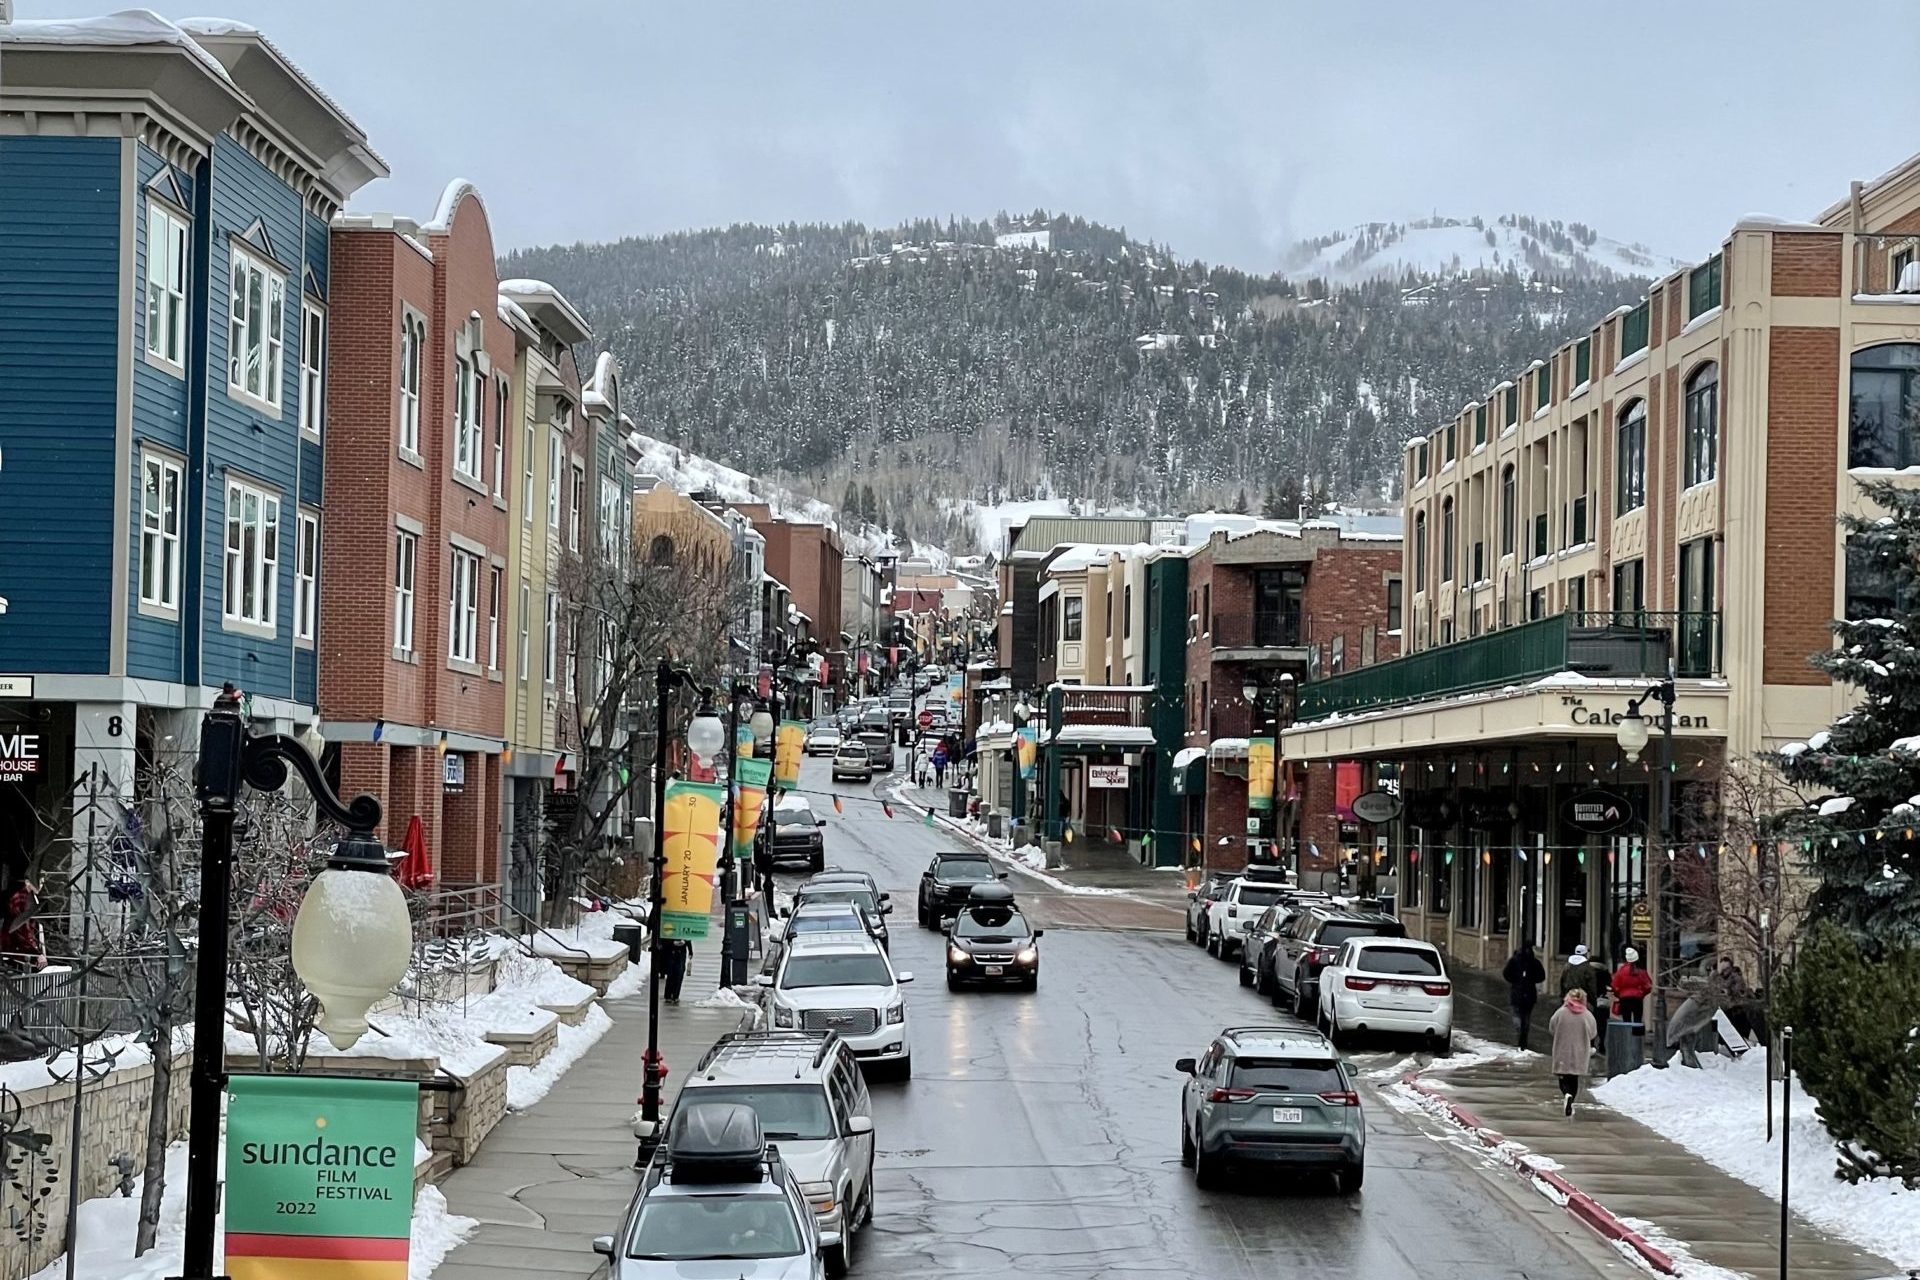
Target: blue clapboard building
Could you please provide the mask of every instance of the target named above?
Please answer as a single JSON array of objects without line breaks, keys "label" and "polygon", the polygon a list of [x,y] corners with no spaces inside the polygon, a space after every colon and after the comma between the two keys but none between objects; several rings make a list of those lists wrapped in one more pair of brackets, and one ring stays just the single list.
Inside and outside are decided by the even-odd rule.
[{"label": "blue clapboard building", "polygon": [[329,219],[356,189],[387,171],[354,121],[260,32],[240,24],[206,21],[176,25],[139,11],[94,20],[15,22],[0,33],[0,491],[0,780],[0,838],[23,844],[30,809],[58,821],[61,795],[89,775],[122,790],[147,761],[190,755],[199,715],[224,681],[241,687],[260,726],[296,732],[314,720],[319,589]]}]

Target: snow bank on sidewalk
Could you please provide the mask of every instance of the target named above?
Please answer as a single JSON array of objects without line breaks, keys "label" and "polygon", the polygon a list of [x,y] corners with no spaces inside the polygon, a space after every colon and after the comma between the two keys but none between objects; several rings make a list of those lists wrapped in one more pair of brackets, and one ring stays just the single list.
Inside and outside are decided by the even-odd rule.
[{"label": "snow bank on sidewalk", "polygon": [[[1698,1071],[1676,1065],[1663,1070],[1647,1067],[1596,1086],[1592,1096],[1777,1200],[1780,1192],[1779,1089],[1774,1085],[1776,1137],[1772,1144],[1765,1139],[1766,1058],[1756,1049],[1737,1060],[1709,1056]],[[1907,1267],[1920,1266],[1920,1192],[1904,1191],[1897,1182],[1879,1180],[1853,1185],[1837,1180],[1834,1143],[1815,1113],[1815,1103],[1794,1081],[1790,1207],[1817,1226]]]},{"label": "snow bank on sidewalk", "polygon": [[[131,1197],[108,1196],[84,1201],[78,1211],[75,1274],[80,1280],[162,1280],[182,1274],[185,1211],[186,1147],[184,1141],[168,1147],[166,1185],[155,1248],[136,1260],[132,1253],[141,1202],[139,1179]],[[410,1243],[409,1280],[427,1280],[447,1254],[478,1227],[478,1220],[450,1213],[444,1196],[436,1186],[425,1186],[415,1200]],[[65,1255],[33,1275],[30,1280],[65,1280]]]},{"label": "snow bank on sidewalk", "polygon": [[589,1007],[579,1025],[560,1024],[556,1045],[545,1057],[531,1067],[510,1066],[507,1073],[507,1104],[510,1110],[519,1111],[532,1107],[544,1098],[555,1084],[612,1027],[612,1020],[599,1005]]}]

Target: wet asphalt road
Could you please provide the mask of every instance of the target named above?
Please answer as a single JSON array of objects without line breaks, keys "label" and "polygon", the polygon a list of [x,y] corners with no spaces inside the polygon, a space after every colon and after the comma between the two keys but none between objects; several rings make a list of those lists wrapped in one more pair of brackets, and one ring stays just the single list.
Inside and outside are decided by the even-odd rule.
[{"label": "wet asphalt road", "polygon": [[[892,957],[917,979],[908,990],[915,1070],[911,1082],[875,1085],[876,1221],[863,1237],[855,1275],[895,1277],[1313,1277],[1328,1280],[1531,1280],[1638,1274],[1557,1208],[1469,1151],[1424,1115],[1408,1115],[1368,1090],[1368,1182],[1361,1194],[1342,1198],[1327,1177],[1244,1185],[1233,1191],[1202,1193],[1178,1161],[1179,1056],[1197,1055],[1222,1025],[1288,1021],[1236,981],[1231,969],[1169,931],[1140,929],[1140,908],[1111,899],[1118,928],[1099,928],[1100,899],[1051,899],[1017,874],[1011,881],[1034,922],[1046,928],[1038,993],[946,991],[941,939],[914,924],[914,888],[932,852],[958,839],[898,806],[888,820],[865,785],[830,785],[825,761],[808,760],[802,788],[845,795],[843,815],[818,795],[812,803],[827,818],[828,864],[871,871],[893,897]],[[1384,1074],[1403,1056],[1388,1049],[1355,1060]]]}]

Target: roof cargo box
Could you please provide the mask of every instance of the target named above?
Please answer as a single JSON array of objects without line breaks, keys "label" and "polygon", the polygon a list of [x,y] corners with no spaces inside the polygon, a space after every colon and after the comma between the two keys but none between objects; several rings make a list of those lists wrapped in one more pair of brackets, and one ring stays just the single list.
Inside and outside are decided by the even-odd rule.
[{"label": "roof cargo box", "polygon": [[668,1137],[672,1181],[684,1183],[759,1181],[766,1148],[755,1110],[745,1105],[716,1103],[685,1106],[674,1115]]}]

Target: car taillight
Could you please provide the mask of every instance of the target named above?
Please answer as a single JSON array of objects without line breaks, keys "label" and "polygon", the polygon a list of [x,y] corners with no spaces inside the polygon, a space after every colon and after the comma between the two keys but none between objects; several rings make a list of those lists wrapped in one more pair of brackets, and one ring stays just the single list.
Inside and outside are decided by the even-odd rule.
[{"label": "car taillight", "polygon": [[1377,980],[1348,976],[1345,980],[1346,988],[1357,991],[1369,991],[1375,989],[1378,985]]},{"label": "car taillight", "polygon": [[1230,918],[1237,918],[1237,906],[1228,906],[1227,916]]},{"label": "car taillight", "polygon": [[1322,1101],[1330,1105],[1359,1106],[1360,1100],[1356,1092],[1336,1092],[1334,1093],[1323,1093],[1319,1095]]},{"label": "car taillight", "polygon": [[1330,947],[1314,946],[1310,951],[1310,957],[1313,961],[1324,964],[1331,959],[1334,954],[1334,949]]},{"label": "car taillight", "polygon": [[1249,1101],[1256,1096],[1256,1091],[1248,1089],[1216,1088],[1209,1093],[1208,1101],[1212,1103],[1228,1103]]},{"label": "car taillight", "polygon": [[1423,984],[1423,989],[1426,994],[1437,997],[1449,995],[1451,988],[1449,983],[1429,983]]}]

